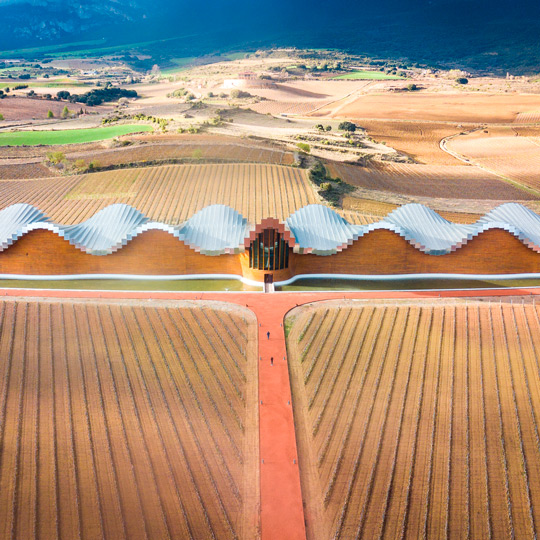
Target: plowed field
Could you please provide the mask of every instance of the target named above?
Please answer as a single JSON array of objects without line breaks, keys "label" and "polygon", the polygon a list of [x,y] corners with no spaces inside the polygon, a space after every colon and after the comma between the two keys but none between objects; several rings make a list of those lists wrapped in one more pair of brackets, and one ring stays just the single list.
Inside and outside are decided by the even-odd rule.
[{"label": "plowed field", "polygon": [[296,309],[288,340],[289,360],[300,467],[309,538],[318,540],[348,538],[459,538],[536,538],[540,528],[540,438],[540,311],[534,304],[465,303],[429,305],[425,303],[357,305],[336,302]]},{"label": "plowed field", "polygon": [[439,166],[397,163],[375,163],[366,167],[343,164],[335,162],[329,167],[333,176],[338,176],[348,183],[358,187],[406,195],[439,198],[495,200],[527,200],[535,198],[529,193],[506,183],[490,173],[473,166]]},{"label": "plowed field", "polygon": [[[536,136],[517,136],[513,130],[501,130],[499,137],[497,133],[486,134],[482,132],[478,132],[454,138],[447,143],[449,149],[490,170],[526,186],[536,189],[540,189],[540,178],[538,173],[540,165],[540,139]],[[528,130],[537,136],[540,132]]]},{"label": "plowed field", "polygon": [[313,113],[314,117],[340,117],[352,119],[383,119],[446,122],[491,123],[504,123],[513,122],[520,113],[527,112],[540,109],[540,96],[531,94],[496,94],[465,92],[447,93],[424,93],[420,92],[395,94],[387,93],[362,95],[353,100],[333,103]]},{"label": "plowed field", "polygon": [[426,164],[439,165],[450,165],[457,166],[462,165],[459,161],[440,149],[440,141],[444,138],[462,131],[460,127],[446,123],[385,121],[369,120],[363,120],[359,123],[374,140],[385,143],[389,146],[412,157],[415,161]]},{"label": "plowed field", "polygon": [[64,538],[149,539],[256,538],[258,526],[258,445],[256,324],[252,313],[224,304],[188,305],[98,303],[3,301],[0,310],[0,537],[26,540]]},{"label": "plowed field", "polygon": [[151,144],[128,147],[86,152],[71,153],[67,155],[67,159],[86,159],[87,162],[96,160],[102,168],[113,165],[175,159],[209,159],[236,162],[253,162],[292,165],[294,161],[293,153],[269,147],[228,143],[222,144],[199,142],[191,142],[189,143],[161,144]]}]

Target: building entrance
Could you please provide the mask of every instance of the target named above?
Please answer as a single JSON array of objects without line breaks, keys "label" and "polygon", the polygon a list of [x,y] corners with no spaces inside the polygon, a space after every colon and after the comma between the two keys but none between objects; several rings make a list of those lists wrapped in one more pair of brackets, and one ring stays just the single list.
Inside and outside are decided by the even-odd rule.
[{"label": "building entrance", "polygon": [[289,249],[289,245],[278,230],[269,228],[257,234],[255,239],[251,242],[249,250],[249,256],[250,268],[261,270],[279,270],[288,268]]}]

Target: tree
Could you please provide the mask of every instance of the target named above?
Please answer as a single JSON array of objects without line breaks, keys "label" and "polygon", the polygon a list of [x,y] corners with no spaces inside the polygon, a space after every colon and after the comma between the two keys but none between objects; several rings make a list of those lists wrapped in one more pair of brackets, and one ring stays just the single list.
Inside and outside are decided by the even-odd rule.
[{"label": "tree", "polygon": [[70,112],[66,104],[63,109],[61,113],[61,117],[62,119],[66,119],[70,116]]},{"label": "tree", "polygon": [[66,91],[61,91],[57,92],[57,97],[60,99],[68,99],[70,96],[70,92]]},{"label": "tree", "polygon": [[461,77],[454,80],[459,84],[465,85],[469,82],[467,78]]},{"label": "tree", "polygon": [[50,119],[54,118],[54,114],[52,110],[48,110],[47,114],[47,118]]},{"label": "tree", "polygon": [[4,120],[4,116],[0,113],[0,121],[3,121]]},{"label": "tree", "polygon": [[65,154],[61,152],[51,152],[47,153],[47,158],[49,162],[56,165],[61,163],[66,160],[65,159]]},{"label": "tree", "polygon": [[410,83],[407,87],[407,89],[410,91],[416,91],[418,88],[416,84],[411,83],[411,85]]},{"label": "tree", "polygon": [[306,153],[310,153],[311,149],[309,145],[305,143],[300,142],[296,144],[299,150]]},{"label": "tree", "polygon": [[316,129],[320,131],[324,131],[324,126],[322,124],[318,124],[315,126],[315,130]]},{"label": "tree", "polygon": [[330,132],[332,130],[332,126],[331,125],[328,125],[325,127],[325,131]]},{"label": "tree", "polygon": [[344,121],[339,124],[338,129],[344,131],[348,131],[346,132],[352,133],[356,131],[356,125],[353,123],[348,121]]}]

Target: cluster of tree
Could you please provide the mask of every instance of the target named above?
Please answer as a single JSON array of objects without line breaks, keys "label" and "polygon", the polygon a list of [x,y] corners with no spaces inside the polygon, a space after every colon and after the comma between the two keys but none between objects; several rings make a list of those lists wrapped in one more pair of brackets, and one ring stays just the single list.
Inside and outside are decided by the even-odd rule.
[{"label": "cluster of tree", "polygon": [[332,130],[332,126],[330,125],[324,126],[321,124],[317,124],[314,128],[320,131],[324,131],[328,132]]},{"label": "cluster of tree", "polygon": [[233,99],[237,99],[253,97],[252,96],[249,92],[237,89],[233,89],[230,93],[230,97]]},{"label": "cluster of tree", "polygon": [[349,121],[344,121],[339,124],[338,127],[339,130],[349,132],[347,133],[352,133],[356,131],[357,127],[355,124]]},{"label": "cluster of tree", "polygon": [[137,98],[139,94],[134,90],[127,90],[120,88],[109,86],[102,88],[98,88],[81,95],[71,94],[67,91],[59,91],[57,94],[57,98],[67,100],[73,103],[83,103],[89,106],[93,106],[100,105],[105,102],[109,102],[116,101],[121,98]]}]

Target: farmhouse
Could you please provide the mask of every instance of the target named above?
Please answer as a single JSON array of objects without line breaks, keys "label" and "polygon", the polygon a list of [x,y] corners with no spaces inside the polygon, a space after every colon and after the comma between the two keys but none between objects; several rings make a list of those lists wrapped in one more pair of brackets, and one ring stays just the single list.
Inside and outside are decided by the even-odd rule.
[{"label": "farmhouse", "polygon": [[269,216],[254,225],[230,207],[222,205],[207,206],[180,225],[174,226],[150,220],[133,207],[123,204],[112,204],[82,223],[75,225],[54,224],[38,208],[25,204],[12,205],[0,212],[0,275],[168,275],[221,275],[238,276],[259,282],[271,279],[278,282],[300,275],[354,275],[453,274],[486,275],[540,273],[540,217],[524,206],[510,202],[494,209],[474,224],[464,225],[449,222],[427,207],[417,204],[404,205],[378,222],[368,225],[352,225],[327,206],[313,204],[301,208],[283,222]]}]

